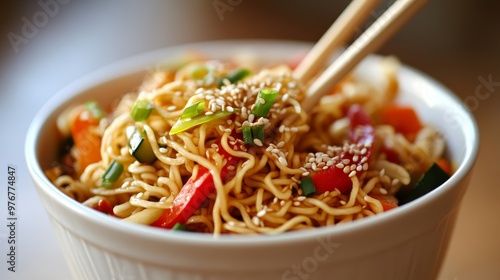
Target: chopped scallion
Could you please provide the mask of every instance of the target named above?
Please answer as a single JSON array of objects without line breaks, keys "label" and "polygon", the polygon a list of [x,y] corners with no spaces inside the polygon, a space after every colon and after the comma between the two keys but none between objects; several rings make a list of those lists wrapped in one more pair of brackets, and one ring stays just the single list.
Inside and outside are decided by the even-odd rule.
[{"label": "chopped scallion", "polygon": [[301,179],[301,182],[299,186],[302,190],[304,196],[310,196],[315,194],[316,192],[316,188],[312,180],[312,178],[308,177]]},{"label": "chopped scallion", "polygon": [[252,126],[252,135],[253,139],[259,139],[263,144],[264,140],[264,126],[262,125],[258,125],[256,126]]},{"label": "chopped scallion", "polygon": [[243,140],[245,144],[253,144],[253,141],[252,130],[250,126],[243,126],[242,128],[242,132]]},{"label": "chopped scallion", "polygon": [[112,187],[112,186],[118,179],[123,171],[124,167],[120,162],[113,160],[112,160],[110,164],[102,176],[101,181],[101,186],[108,189]]},{"label": "chopped scallion", "polygon": [[194,117],[197,116],[202,113],[205,107],[205,100],[201,100],[191,105],[186,107],[183,112],[180,118],[182,120],[189,119]]},{"label": "chopped scallion", "polygon": [[170,229],[173,230],[184,231],[188,231],[187,227],[179,222],[178,222]]},{"label": "chopped scallion", "polygon": [[204,65],[200,65],[193,69],[190,73],[191,78],[198,80],[205,78],[209,73],[209,69],[205,66]]},{"label": "chopped scallion", "polygon": [[148,118],[152,111],[154,107],[154,105],[148,101],[146,100],[137,100],[134,105],[131,111],[131,115],[134,120],[135,121],[139,122],[144,121]]},{"label": "chopped scallion", "polygon": [[97,102],[98,101],[92,100],[90,100],[85,103],[85,108],[92,114],[95,119],[100,120],[103,116],[104,118],[104,113]]},{"label": "chopped scallion", "polygon": [[236,83],[238,81],[243,79],[251,74],[250,70],[243,68],[244,69],[239,69],[231,73],[227,76],[222,78],[218,81],[218,86],[219,88],[223,86],[224,84],[224,79],[226,79],[232,84]]},{"label": "chopped scallion", "polygon": [[235,108],[233,112],[227,111],[219,111],[214,113],[210,115],[207,115],[203,114],[190,119],[184,120],[179,119],[170,130],[169,134],[172,135],[182,132],[196,126],[215,120],[226,117],[232,114],[237,111]]},{"label": "chopped scallion", "polygon": [[267,117],[272,106],[274,102],[277,97],[278,93],[276,90],[272,89],[263,89],[259,91],[256,102],[255,103],[255,109],[251,112],[257,117]]}]

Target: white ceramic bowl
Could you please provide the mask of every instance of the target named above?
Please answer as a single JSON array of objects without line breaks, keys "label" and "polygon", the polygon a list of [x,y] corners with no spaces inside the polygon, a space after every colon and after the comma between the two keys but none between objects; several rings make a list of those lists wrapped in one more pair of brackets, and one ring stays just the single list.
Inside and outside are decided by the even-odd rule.
[{"label": "white ceramic bowl", "polygon": [[[58,239],[74,279],[253,279],[395,279],[436,279],[447,248],[459,205],[467,186],[478,148],[478,130],[472,117],[463,104],[448,90],[430,78],[407,67],[400,69],[401,101],[413,104],[425,122],[433,123],[446,137],[450,157],[458,163],[458,168],[450,180],[426,196],[392,211],[344,225],[287,233],[275,236],[222,236],[216,239],[212,235],[170,231],[126,223],[99,213],[74,201],[58,191],[44,175],[44,171],[55,158],[59,140],[56,129],[56,117],[67,106],[93,98],[105,104],[114,100],[118,95],[133,89],[139,84],[147,70],[161,62],[171,60],[186,50],[200,50],[212,58],[224,58],[244,50],[255,52],[263,59],[286,59],[311,47],[304,43],[271,41],[228,41],[193,44],[164,49],[128,59],[94,73],[61,90],[37,114],[28,132],[26,143],[26,161],[42,200],[51,218]],[[367,73],[375,71],[377,57],[371,57],[362,63],[359,71]]]}]

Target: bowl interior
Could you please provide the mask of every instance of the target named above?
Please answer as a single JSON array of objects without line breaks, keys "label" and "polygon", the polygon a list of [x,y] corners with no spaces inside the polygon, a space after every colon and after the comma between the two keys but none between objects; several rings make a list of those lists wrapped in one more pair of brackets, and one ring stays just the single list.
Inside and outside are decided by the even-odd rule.
[{"label": "bowl interior", "polygon": [[[263,41],[229,42],[195,44],[156,51],[128,59],[98,71],[76,82],[62,90],[43,106],[31,125],[26,142],[26,157],[31,173],[43,192],[50,194],[51,198],[97,223],[104,224],[139,235],[162,239],[166,236],[184,242],[204,242],[210,239],[215,245],[219,242],[233,242],[253,244],[258,237],[252,236],[234,237],[228,236],[214,240],[211,236],[196,234],[179,235],[162,232],[156,229],[123,223],[114,219],[102,216],[65,196],[54,188],[44,175],[43,170],[48,169],[56,158],[58,147],[57,143],[61,141],[56,128],[56,118],[67,107],[93,98],[104,104],[109,104],[122,94],[134,90],[142,80],[146,72],[160,63],[174,59],[181,53],[187,50],[199,50],[213,59],[223,59],[234,53],[249,52],[258,55],[263,61],[288,59],[306,51],[312,46],[306,43],[275,42]],[[443,192],[440,188],[451,188],[464,178],[470,170],[477,154],[478,134],[476,124],[464,105],[450,92],[432,79],[404,65],[399,74],[401,88],[400,103],[412,104],[425,122],[435,125],[445,136],[447,143],[447,152],[452,160],[457,163],[457,170],[451,180],[428,196],[431,199]],[[424,202],[417,200],[391,213],[385,213],[374,219],[365,219],[341,227],[323,228],[314,231],[294,232],[278,237],[267,238],[265,242],[287,242],[299,238],[315,238],[320,234],[345,233],[352,230],[360,230],[385,220],[388,222],[398,216],[422,206]],[[366,59],[357,70],[358,75],[365,75],[371,71],[377,71],[377,55]]]}]

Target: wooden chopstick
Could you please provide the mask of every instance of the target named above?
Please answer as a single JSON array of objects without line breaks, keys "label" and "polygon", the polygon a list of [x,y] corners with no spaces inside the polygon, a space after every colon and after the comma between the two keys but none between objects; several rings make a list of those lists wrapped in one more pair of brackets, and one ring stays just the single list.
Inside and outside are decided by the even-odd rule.
[{"label": "wooden chopstick", "polygon": [[347,74],[367,55],[375,51],[393,35],[397,31],[419,10],[429,1],[427,0],[396,0],[382,15],[341,54],[335,59],[332,63],[309,87],[306,92],[306,97],[301,105],[304,110],[309,111],[320,99],[324,95],[338,82]]},{"label": "wooden chopstick", "polygon": [[303,59],[294,71],[294,76],[303,82],[305,82],[311,78],[317,72],[320,67],[324,66],[324,61],[326,61],[333,51],[337,50],[342,45],[352,38],[356,33],[357,29],[368,17],[368,16],[375,6],[379,4],[380,0],[353,0],[318,41]]}]

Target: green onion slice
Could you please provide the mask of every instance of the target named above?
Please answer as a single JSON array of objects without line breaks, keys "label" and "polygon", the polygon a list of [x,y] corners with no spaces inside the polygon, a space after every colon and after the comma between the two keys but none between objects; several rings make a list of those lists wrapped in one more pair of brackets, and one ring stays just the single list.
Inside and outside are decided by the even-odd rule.
[{"label": "green onion slice", "polygon": [[103,116],[104,118],[104,113],[97,102],[98,101],[92,100],[90,100],[85,103],[85,107],[92,115],[92,116],[98,120],[100,120]]},{"label": "green onion slice", "polygon": [[250,70],[243,68],[244,69],[239,69],[231,73],[227,76],[220,79],[219,80],[217,85],[219,88],[223,86],[224,84],[223,80],[226,79],[232,84],[233,84],[243,79],[251,74]]},{"label": "green onion slice", "polygon": [[278,95],[277,91],[273,89],[263,89],[259,91],[257,99],[255,103],[255,109],[251,112],[257,117],[267,117],[272,106]]},{"label": "green onion slice", "polygon": [[253,144],[252,128],[249,126],[243,126],[242,128],[242,132],[243,140],[245,144]]},{"label": "green onion slice", "polygon": [[302,190],[304,196],[310,196],[315,194],[316,192],[316,188],[313,182],[311,177],[308,177],[301,179],[301,182],[299,186]]},{"label": "green onion slice", "polygon": [[263,144],[264,140],[264,127],[263,125],[259,125],[257,126],[252,126],[252,133],[253,139],[259,139]]},{"label": "green onion slice", "polygon": [[203,114],[190,119],[184,120],[179,119],[170,130],[169,134],[172,135],[182,132],[196,126],[212,121],[229,116],[230,115],[237,111],[235,108],[233,112],[227,111],[219,111],[212,114],[211,115],[207,115]]},{"label": "green onion slice", "polygon": [[194,117],[197,116],[202,113],[205,107],[205,100],[201,100],[201,101],[195,103],[185,108],[180,118],[182,120],[189,119]]},{"label": "green onion slice", "polygon": [[188,231],[187,227],[179,222],[178,222],[170,229],[173,230],[184,231]]},{"label": "green onion slice", "polygon": [[209,70],[206,66],[202,65],[195,67],[190,73],[191,78],[196,79],[194,80],[199,80],[204,78],[208,75],[210,71]]},{"label": "green onion slice", "polygon": [[124,167],[120,162],[113,160],[112,161],[102,176],[101,181],[102,188],[103,187],[107,189],[111,188],[113,184],[117,181],[123,171]]},{"label": "green onion slice", "polygon": [[135,121],[139,122],[144,121],[148,118],[152,111],[154,107],[154,105],[148,101],[146,100],[137,100],[134,104],[134,105],[131,111],[131,115],[134,120]]}]

